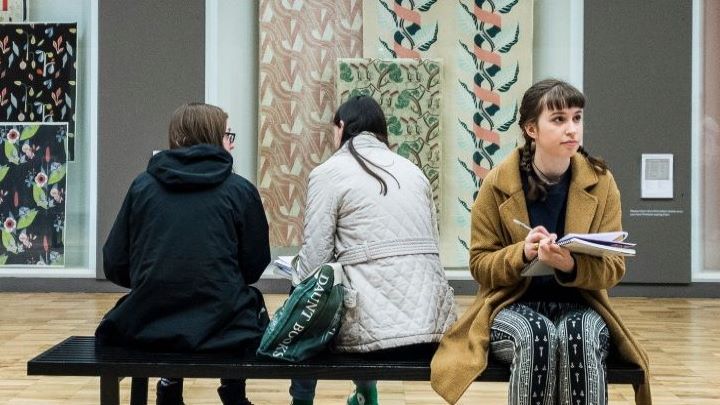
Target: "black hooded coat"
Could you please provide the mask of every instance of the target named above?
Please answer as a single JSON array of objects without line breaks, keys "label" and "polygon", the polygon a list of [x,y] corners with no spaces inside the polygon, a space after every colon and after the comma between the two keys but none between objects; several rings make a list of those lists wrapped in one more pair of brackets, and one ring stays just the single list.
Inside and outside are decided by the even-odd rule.
[{"label": "black hooded coat", "polygon": [[191,147],[164,151],[153,156],[146,171],[138,176],[131,185],[103,249],[104,273],[109,280],[130,290],[106,315],[97,328],[96,335],[101,344],[128,345],[163,351],[198,351],[240,349],[254,350],[269,321],[261,292],[249,285],[257,281],[270,260],[267,221],[257,189],[247,180],[232,173],[232,156],[222,148],[211,145],[196,145]]}]

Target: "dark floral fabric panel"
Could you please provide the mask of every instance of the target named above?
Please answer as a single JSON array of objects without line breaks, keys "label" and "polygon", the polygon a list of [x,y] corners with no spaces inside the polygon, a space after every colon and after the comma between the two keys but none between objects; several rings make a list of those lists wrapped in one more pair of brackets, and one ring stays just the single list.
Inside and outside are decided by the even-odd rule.
[{"label": "dark floral fabric panel", "polygon": [[10,122],[68,122],[68,152],[69,160],[74,160],[74,151],[76,92],[77,24],[73,23],[16,23],[0,24],[0,120]]},{"label": "dark floral fabric panel", "polygon": [[29,266],[64,266],[64,243],[66,172],[66,144],[68,129],[67,123],[43,123],[35,124],[13,123],[0,123],[0,220],[2,224],[2,246],[0,246],[0,266],[22,265]]}]

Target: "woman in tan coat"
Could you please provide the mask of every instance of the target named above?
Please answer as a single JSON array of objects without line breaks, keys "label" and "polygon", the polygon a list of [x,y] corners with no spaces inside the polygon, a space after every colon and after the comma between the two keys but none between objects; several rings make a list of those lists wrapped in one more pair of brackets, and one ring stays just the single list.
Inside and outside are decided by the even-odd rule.
[{"label": "woman in tan coat", "polygon": [[[595,233],[621,230],[620,193],[604,161],[589,156],[582,148],[584,95],[569,84],[556,80],[544,80],[533,85],[523,96],[519,122],[526,144],[513,152],[484,179],[472,210],[472,235],[470,253],[470,271],[480,286],[475,302],[444,337],[432,362],[432,387],[450,403],[456,403],[467,388],[486,368],[489,355],[512,366],[508,404],[607,404],[607,384],[605,378],[605,360],[611,346],[623,358],[642,367],[646,376],[645,383],[635,387],[637,405],[651,404],[647,356],[611,307],[606,290],[619,282],[625,273],[625,262],[621,256],[598,257],[572,253],[553,242],[566,233]],[[522,278],[520,271],[535,258],[554,269],[554,275]]]}]

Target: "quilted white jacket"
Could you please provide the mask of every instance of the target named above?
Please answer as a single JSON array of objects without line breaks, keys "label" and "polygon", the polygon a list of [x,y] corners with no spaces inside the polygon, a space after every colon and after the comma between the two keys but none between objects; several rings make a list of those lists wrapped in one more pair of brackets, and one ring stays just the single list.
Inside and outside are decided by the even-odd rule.
[{"label": "quilted white jacket", "polygon": [[379,182],[364,171],[349,152],[347,143],[330,158],[311,172],[309,180],[303,244],[295,266],[302,280],[320,264],[338,261],[343,264],[345,278],[343,284],[350,291],[341,326],[335,341],[335,350],[349,352],[363,352],[421,343],[437,342],[456,319],[456,313],[452,290],[449,286],[439,259],[437,223],[430,185],[423,173],[411,162],[393,152],[370,133],[363,133],[354,138],[354,145],[360,154],[394,175],[397,180],[373,167],[388,185],[388,195],[382,196]]}]

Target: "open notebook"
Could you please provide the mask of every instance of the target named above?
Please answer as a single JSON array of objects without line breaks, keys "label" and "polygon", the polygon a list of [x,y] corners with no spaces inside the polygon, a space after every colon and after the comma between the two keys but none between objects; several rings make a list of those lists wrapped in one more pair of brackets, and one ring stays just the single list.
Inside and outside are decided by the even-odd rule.
[{"label": "open notebook", "polygon": [[289,280],[292,284],[294,286],[298,285],[301,281],[295,267],[298,256],[278,256],[278,258],[269,264],[268,267],[272,268],[272,273],[282,278]]},{"label": "open notebook", "polygon": [[[633,256],[637,253],[634,248],[635,244],[625,241],[629,233],[622,231],[616,232],[595,233],[587,234],[568,234],[559,239],[556,243],[575,253],[586,254],[594,256],[607,256],[611,255],[628,256]],[[550,275],[554,274],[554,269],[535,258],[522,270],[521,275],[527,277],[531,276]]]}]

